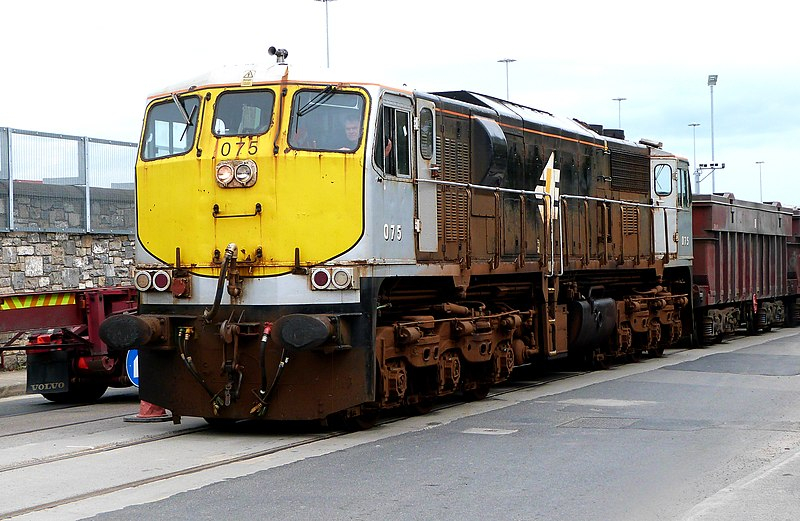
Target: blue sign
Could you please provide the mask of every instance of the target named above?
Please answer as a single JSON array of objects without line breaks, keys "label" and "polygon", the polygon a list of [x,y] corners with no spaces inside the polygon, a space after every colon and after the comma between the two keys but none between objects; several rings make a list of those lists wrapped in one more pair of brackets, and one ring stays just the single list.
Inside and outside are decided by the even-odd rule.
[{"label": "blue sign", "polygon": [[138,354],[138,350],[132,349],[128,351],[126,359],[126,369],[127,375],[130,380],[134,386],[139,387],[139,373]]}]

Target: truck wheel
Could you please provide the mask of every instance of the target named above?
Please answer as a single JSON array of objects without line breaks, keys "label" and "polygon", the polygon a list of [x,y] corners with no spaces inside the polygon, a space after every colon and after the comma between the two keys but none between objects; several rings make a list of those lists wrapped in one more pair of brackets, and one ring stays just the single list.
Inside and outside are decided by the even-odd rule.
[{"label": "truck wheel", "polygon": [[102,384],[86,384],[82,385],[73,385],[70,390],[64,393],[41,393],[44,398],[55,403],[67,404],[86,403],[92,403],[97,401],[106,391],[109,386]]}]

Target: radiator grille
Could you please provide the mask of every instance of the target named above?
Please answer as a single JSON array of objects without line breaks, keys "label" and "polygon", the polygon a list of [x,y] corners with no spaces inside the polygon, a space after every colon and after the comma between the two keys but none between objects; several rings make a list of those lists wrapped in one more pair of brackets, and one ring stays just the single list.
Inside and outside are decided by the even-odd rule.
[{"label": "radiator grille", "polygon": [[622,226],[624,235],[637,235],[639,232],[639,220],[638,218],[639,214],[636,208],[624,206],[622,208]]},{"label": "radiator grille", "polygon": [[[465,189],[445,186],[440,185],[437,195],[437,209],[439,214],[440,236],[444,237],[445,241],[467,240],[468,216],[468,208],[467,195]],[[468,144],[450,139],[445,137],[443,146],[437,147],[437,161],[441,166],[442,181],[468,183],[470,178],[469,149]]]},{"label": "radiator grille", "polygon": [[633,154],[610,146],[611,156],[611,167],[612,189],[638,193],[650,195],[649,169],[649,156],[638,154]]}]

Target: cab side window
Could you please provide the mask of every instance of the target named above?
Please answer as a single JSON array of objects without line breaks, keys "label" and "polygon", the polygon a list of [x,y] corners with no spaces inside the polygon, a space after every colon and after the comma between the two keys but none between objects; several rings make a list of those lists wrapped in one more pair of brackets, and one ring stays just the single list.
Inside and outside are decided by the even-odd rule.
[{"label": "cab side window", "polygon": [[432,159],[434,147],[434,141],[433,114],[430,108],[423,108],[420,112],[420,122],[419,126],[420,136],[419,138],[420,154],[426,161]]},{"label": "cab side window", "polygon": [[678,206],[685,208],[691,208],[691,192],[690,175],[688,169],[679,169],[678,174]]},{"label": "cab side window", "polygon": [[655,191],[657,195],[664,196],[669,195],[672,191],[672,169],[670,165],[666,164],[659,164],[655,166],[654,173],[654,181]]},{"label": "cab side window", "polygon": [[374,152],[374,161],[377,167],[386,174],[402,177],[410,177],[410,141],[411,137],[410,124],[410,113],[406,111],[392,107],[384,106],[379,114],[377,129],[376,144]]}]

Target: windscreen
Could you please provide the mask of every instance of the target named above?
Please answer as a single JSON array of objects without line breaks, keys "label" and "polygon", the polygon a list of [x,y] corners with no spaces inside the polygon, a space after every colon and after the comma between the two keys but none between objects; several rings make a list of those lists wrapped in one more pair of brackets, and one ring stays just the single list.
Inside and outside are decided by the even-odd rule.
[{"label": "windscreen", "polygon": [[303,90],[296,93],[293,100],[288,142],[291,147],[303,150],[352,152],[358,149],[363,137],[364,97],[357,93],[336,92],[334,87],[330,86],[322,90]]}]

